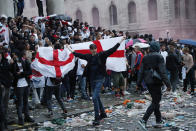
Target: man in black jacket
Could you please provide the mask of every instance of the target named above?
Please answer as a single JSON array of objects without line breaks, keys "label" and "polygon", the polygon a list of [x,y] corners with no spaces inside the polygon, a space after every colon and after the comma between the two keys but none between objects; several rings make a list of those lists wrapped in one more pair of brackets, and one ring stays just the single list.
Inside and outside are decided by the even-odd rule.
[{"label": "man in black jacket", "polygon": [[[25,53],[26,52],[22,52],[20,55],[16,56],[15,60],[13,64],[13,73],[15,78],[14,82],[14,86],[16,89],[17,104],[18,122],[19,125],[24,125],[24,121],[27,122],[34,122],[34,121],[29,115],[28,103],[29,89],[30,76],[32,73],[30,65],[31,64],[27,61]],[[22,112],[24,108],[24,111],[25,119],[23,119]]]},{"label": "man in black jacket", "polygon": [[[142,63],[139,73],[137,83],[137,85],[141,85],[141,82],[144,80],[147,86],[152,98],[152,102],[150,106],[148,108],[142,120],[139,121],[139,123],[144,129],[146,126],[146,124],[151,114],[154,112],[154,113],[156,117],[156,121],[157,125],[161,125],[163,122],[162,118],[161,117],[160,107],[161,95],[161,90],[162,82],[164,82],[168,89],[169,90],[171,89],[171,85],[168,79],[166,72],[164,61],[164,59],[161,54],[158,53],[160,49],[160,47],[159,43],[155,42],[151,42],[150,45],[150,53],[144,57]],[[160,77],[159,81],[158,79],[154,80],[155,79],[154,77],[150,78],[149,75],[147,75],[150,70],[152,70],[152,69],[158,73]],[[151,72],[150,75],[152,74]]]},{"label": "man in black jacket", "polygon": [[[93,123],[93,125],[99,125],[100,120],[107,117],[106,113],[105,112],[104,107],[100,99],[100,98],[99,94],[104,81],[104,77],[106,76],[106,63],[107,57],[108,57],[116,51],[120,45],[124,40],[124,38],[123,38],[120,43],[116,44],[113,48],[109,49],[109,50],[98,53],[97,52],[97,48],[95,44],[91,44],[90,46],[90,50],[92,54],[83,54],[77,53],[72,51],[72,50],[68,45],[67,48],[72,52],[73,52],[74,56],[78,57],[87,61],[88,63],[86,67],[87,71],[87,74],[90,80],[91,86],[91,87],[93,90],[93,97],[92,97],[94,105],[95,119]],[[100,116],[99,114],[100,111]]]},{"label": "man in black jacket", "polygon": [[9,88],[11,85],[12,80],[11,75],[11,70],[10,65],[8,61],[4,56],[5,54],[3,53],[5,53],[1,48],[0,50],[0,130],[4,130],[4,128],[7,128],[7,112],[8,108],[9,94]]},{"label": "man in black jacket", "polygon": [[166,66],[168,70],[170,73],[170,80],[172,87],[172,91],[175,92],[177,87],[179,73],[178,69],[180,68],[178,68],[180,64],[177,54],[175,53],[175,49],[173,43],[171,46],[170,44],[170,49],[168,53],[168,56],[166,58]]}]

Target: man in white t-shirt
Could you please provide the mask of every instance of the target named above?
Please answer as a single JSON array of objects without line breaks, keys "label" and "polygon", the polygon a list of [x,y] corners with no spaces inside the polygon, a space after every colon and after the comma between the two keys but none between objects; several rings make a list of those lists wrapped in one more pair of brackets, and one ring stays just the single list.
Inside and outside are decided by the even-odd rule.
[{"label": "man in white t-shirt", "polygon": [[[160,55],[161,54],[163,56],[165,64],[166,64],[166,59],[168,55],[168,51],[167,53],[166,48],[165,44],[161,45]],[[163,84],[162,89],[163,92],[166,91],[166,85],[164,85]]]},{"label": "man in white t-shirt", "polygon": [[166,50],[166,46],[164,44],[162,45],[161,46],[160,54],[163,56],[164,60],[165,64],[166,62],[166,57],[168,56],[168,52]]},{"label": "man in white t-shirt", "polygon": [[84,71],[87,64],[87,61],[86,60],[78,59],[78,65],[77,74],[79,82],[79,86],[81,90],[82,98],[82,99],[89,100],[90,100],[88,94],[87,96],[86,87],[86,76],[83,76]]},{"label": "man in white t-shirt", "polygon": [[[20,125],[24,125],[24,121],[27,122],[34,122],[34,121],[29,115],[28,97],[29,95],[29,80],[30,82],[29,76],[31,75],[31,71],[30,64],[27,60],[24,51],[17,56],[15,56],[15,60],[13,66],[13,70],[15,78],[14,86],[16,87],[17,106],[18,120],[18,124]],[[22,114],[24,108],[24,120]]]}]

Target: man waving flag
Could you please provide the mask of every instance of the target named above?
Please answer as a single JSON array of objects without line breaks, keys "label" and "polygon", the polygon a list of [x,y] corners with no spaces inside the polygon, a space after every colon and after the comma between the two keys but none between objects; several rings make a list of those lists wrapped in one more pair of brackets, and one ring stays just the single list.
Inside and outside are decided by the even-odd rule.
[{"label": "man waving flag", "polygon": [[[75,62],[75,58],[73,54],[65,47],[65,49],[63,50],[55,50],[51,47],[43,47],[39,48],[35,59],[32,64],[32,68],[37,71],[39,72],[43,75],[47,77],[54,77],[52,78],[58,77],[62,77],[74,68]],[[114,38],[101,40],[97,41],[81,43],[77,44],[72,44],[71,47],[76,53],[87,54],[91,54],[89,47],[92,44],[96,45],[98,54],[100,52],[101,52],[105,51],[116,45],[122,38],[123,37],[117,37],[119,38]],[[106,65],[106,69],[108,70],[112,70],[117,72],[126,71],[126,67],[125,50],[125,45],[122,41],[122,43],[117,50],[111,55],[107,58]]]},{"label": "man waving flag", "polygon": [[[95,44],[97,47],[97,53],[108,50],[109,49],[116,45],[120,40],[121,42],[122,37],[119,37],[115,38],[107,39],[92,41],[94,42],[90,42],[75,44],[71,45],[71,47],[76,53],[87,54],[91,54],[89,47],[91,44]],[[126,71],[126,66],[125,49],[125,41],[123,41],[119,48],[118,48],[116,52],[115,52],[107,58],[106,65],[107,70],[110,70],[118,72],[125,71]]]},{"label": "man waving flag", "polygon": [[[95,41],[89,45],[90,52],[85,48],[81,50],[76,50],[76,46],[74,52],[67,44],[67,47],[74,55],[75,56],[85,60],[88,62],[86,68],[88,77],[90,81],[90,85],[93,91],[93,95],[92,97],[94,105],[95,119],[93,123],[93,125],[98,125],[100,124],[100,120],[106,118],[107,116],[105,112],[105,110],[100,98],[99,94],[102,86],[103,85],[106,74],[106,63],[107,57],[108,59],[108,64],[107,68],[109,69],[113,67],[114,70],[119,71],[125,69],[123,64],[119,64],[122,62],[123,63],[125,59],[123,59],[124,55],[124,50],[119,50],[124,48],[125,44],[122,42],[124,42],[124,38],[117,38],[113,39],[108,40],[110,41],[105,40],[101,41]],[[108,57],[114,58],[116,59],[109,59]],[[118,51],[118,49],[122,44],[122,46]],[[87,45],[86,43],[85,46]],[[118,64],[115,63],[117,62]],[[115,66],[112,65],[114,64]]]}]

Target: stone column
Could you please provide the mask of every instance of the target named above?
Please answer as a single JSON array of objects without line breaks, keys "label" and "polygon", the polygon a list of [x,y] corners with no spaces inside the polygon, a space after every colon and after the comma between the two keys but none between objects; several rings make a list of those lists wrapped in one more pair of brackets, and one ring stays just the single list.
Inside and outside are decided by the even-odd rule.
[{"label": "stone column", "polygon": [[47,11],[47,15],[58,14],[65,14],[65,11],[64,0],[46,0]]},{"label": "stone column", "polygon": [[13,0],[0,0],[0,16],[4,14],[5,15],[8,17],[14,17],[14,9]]}]

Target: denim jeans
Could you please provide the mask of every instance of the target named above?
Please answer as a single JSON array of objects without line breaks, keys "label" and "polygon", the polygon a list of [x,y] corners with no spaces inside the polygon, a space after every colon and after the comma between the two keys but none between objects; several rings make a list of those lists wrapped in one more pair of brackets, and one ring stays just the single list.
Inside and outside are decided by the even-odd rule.
[{"label": "denim jeans", "polygon": [[26,116],[30,115],[29,114],[28,101],[29,91],[29,87],[17,87],[16,90],[17,104],[18,104],[17,107],[18,118],[20,119],[24,118],[22,116],[23,108],[24,110],[25,117]]},{"label": "denim jeans", "polygon": [[170,80],[172,87],[172,91],[175,92],[177,87],[178,81],[178,79],[179,75],[177,70],[175,71],[176,70],[170,72]]},{"label": "denim jeans", "polygon": [[67,98],[71,98],[74,99],[75,89],[75,85],[76,83],[75,78],[69,78],[71,77],[67,74],[68,75],[65,75],[62,82],[63,82],[65,89],[66,87],[67,94]]},{"label": "denim jeans", "polygon": [[104,86],[105,87],[111,88],[111,77],[112,76],[108,75],[105,77]]},{"label": "denim jeans", "polygon": [[86,77],[82,76],[83,75],[78,75],[79,84],[80,90],[81,88],[81,93],[83,98],[88,98],[88,96],[86,90]]},{"label": "denim jeans", "polygon": [[40,88],[32,88],[33,92],[33,96],[32,101],[34,104],[40,104],[41,103],[40,99],[41,100],[43,93],[44,88],[42,87]]},{"label": "denim jeans", "polygon": [[23,14],[24,5],[24,1],[22,2],[18,2],[17,7],[18,7],[18,11],[17,15],[20,16]]},{"label": "denim jeans", "polygon": [[52,111],[52,96],[54,92],[55,96],[55,97],[62,109],[63,111],[65,108],[64,104],[61,98],[60,88],[60,84],[59,86],[46,86],[46,93],[45,91],[46,95],[47,103],[46,101],[47,105],[47,107],[49,111]]},{"label": "denim jeans", "polygon": [[99,117],[99,112],[102,113],[104,113],[105,112],[104,107],[100,99],[100,95],[99,95],[101,91],[101,89],[103,85],[104,81],[104,77],[96,80],[92,80],[91,83],[91,87],[93,91],[93,95],[92,97],[94,105],[95,119],[98,119]]}]

